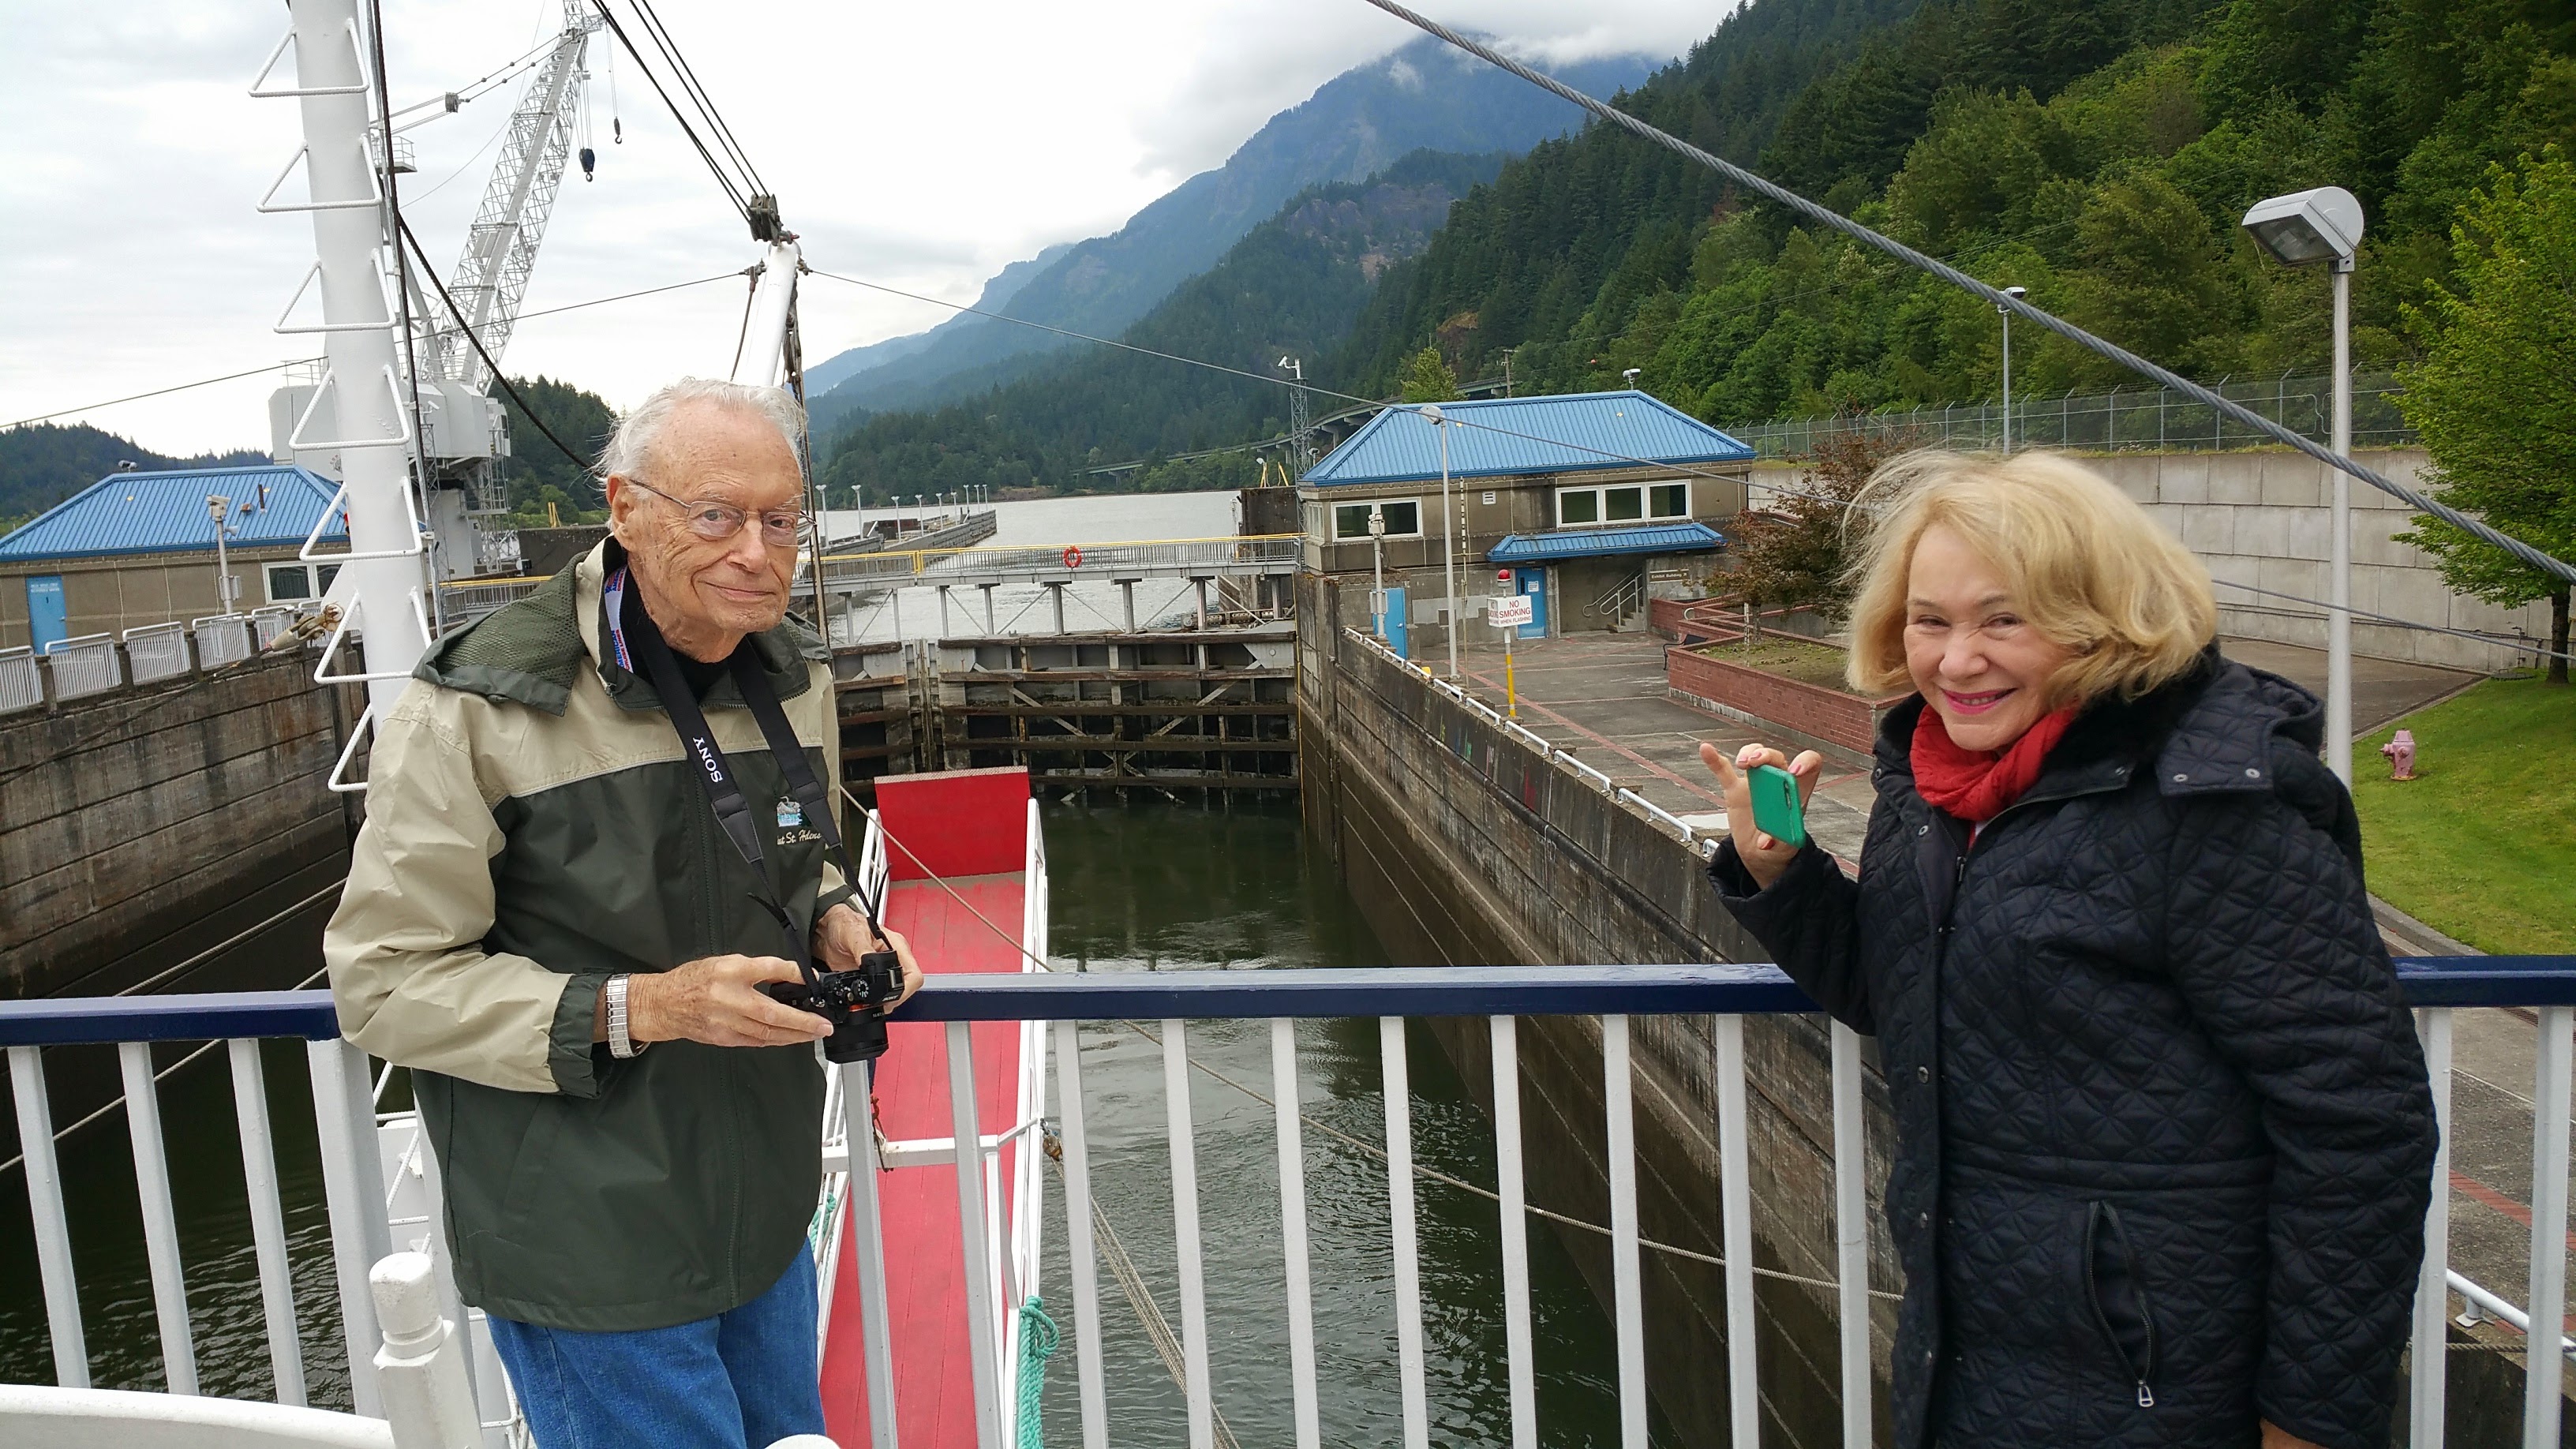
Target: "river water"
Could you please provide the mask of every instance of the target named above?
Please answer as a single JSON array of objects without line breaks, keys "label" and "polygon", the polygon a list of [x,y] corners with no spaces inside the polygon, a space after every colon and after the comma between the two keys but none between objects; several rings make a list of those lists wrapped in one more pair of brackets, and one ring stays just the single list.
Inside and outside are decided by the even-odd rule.
[{"label": "river water", "polygon": [[[1051,945],[1059,970],[1118,971],[1384,965],[1383,954],[1328,866],[1308,852],[1293,803],[1109,803],[1045,806],[1052,885]],[[1300,1022],[1309,1223],[1324,1442],[1392,1446],[1401,1440],[1384,1162],[1323,1129],[1377,1146],[1385,1139],[1374,1021]],[[1202,1071],[1192,1093],[1216,1406],[1243,1446],[1292,1444],[1272,1110]],[[220,1051],[164,1082],[161,1094],[204,1390],[217,1395],[267,1397],[268,1373],[228,1078]],[[1496,1210],[1490,1202],[1428,1180],[1417,1187],[1433,1443],[1470,1446],[1508,1443]],[[1096,1189],[1105,1213],[1174,1327],[1180,1323],[1160,1052],[1146,1024],[1085,1027],[1084,1070]],[[159,1388],[162,1376],[123,1117],[114,1115],[61,1150],[94,1378],[101,1387]],[[1543,1223],[1530,1234],[1541,1424],[1550,1445],[1611,1444],[1616,1438],[1615,1365],[1607,1321]],[[302,1052],[283,1042],[265,1054],[309,1374],[316,1403],[345,1405],[328,1243]],[[1120,1444],[1185,1444],[1185,1406],[1128,1301],[1102,1273],[1103,1341],[1115,1437]],[[1490,1129],[1429,1037],[1416,1031],[1410,1054],[1418,1163],[1476,1183],[1495,1180]],[[0,1383],[53,1381],[21,1173],[0,1172]],[[1061,1183],[1049,1183],[1045,1297],[1069,1332],[1045,1390],[1049,1442],[1079,1443]],[[1267,1026],[1224,1022],[1191,1029],[1191,1058],[1258,1092],[1270,1087]],[[292,981],[314,963],[279,962],[277,976]]]}]

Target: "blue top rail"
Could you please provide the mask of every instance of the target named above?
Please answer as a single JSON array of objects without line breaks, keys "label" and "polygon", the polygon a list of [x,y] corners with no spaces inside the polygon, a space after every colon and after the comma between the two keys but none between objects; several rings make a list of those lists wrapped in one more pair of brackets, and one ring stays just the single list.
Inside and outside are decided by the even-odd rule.
[{"label": "blue top rail", "polygon": [[[1160,972],[933,975],[896,1021],[1191,1019],[1399,1016],[1754,1014],[1807,1012],[1817,1009],[1785,975],[1770,964],[1373,968]],[[0,1001],[0,1046],[287,1037],[326,1041],[340,1035],[336,1013],[326,990]],[[2396,963],[2401,986],[2413,1007],[2576,1006],[2576,956],[2400,957]]]}]

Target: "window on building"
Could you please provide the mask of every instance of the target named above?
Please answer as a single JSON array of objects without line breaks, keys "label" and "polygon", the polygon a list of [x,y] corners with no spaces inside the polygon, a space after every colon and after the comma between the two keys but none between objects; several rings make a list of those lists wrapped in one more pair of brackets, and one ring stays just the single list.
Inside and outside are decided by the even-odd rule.
[{"label": "window on building", "polygon": [[1405,499],[1334,505],[1334,537],[1338,541],[1364,541],[1370,538],[1369,518],[1372,507],[1382,510],[1386,538],[1413,538],[1421,536],[1421,508],[1418,500]]},{"label": "window on building", "polygon": [[296,562],[267,565],[265,571],[268,602],[287,603],[321,599],[327,593],[340,566],[336,563],[307,564]]},{"label": "window on building", "polygon": [[1689,487],[1683,482],[1563,488],[1557,491],[1557,526],[1576,527],[1689,517]]}]

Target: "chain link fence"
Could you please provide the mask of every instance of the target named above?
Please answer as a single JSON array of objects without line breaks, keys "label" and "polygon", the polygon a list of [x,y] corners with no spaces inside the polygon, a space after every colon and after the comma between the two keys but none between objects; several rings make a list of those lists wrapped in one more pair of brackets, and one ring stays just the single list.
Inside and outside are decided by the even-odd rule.
[{"label": "chain link fence", "polygon": [[[2012,446],[2094,451],[2211,451],[2275,445],[2209,406],[2163,388],[2114,389],[2106,394],[2046,394],[2014,398],[2011,411]],[[1766,460],[1812,455],[1821,442],[1862,435],[1968,450],[1998,447],[2003,441],[2004,412],[1999,402],[1989,402],[1810,418],[1727,429]],[[2283,376],[2262,380],[2222,379],[2213,390],[2270,420],[2321,443],[2329,441],[2332,397],[2330,376]],[[2353,447],[2404,447],[2419,441],[2395,405],[2399,389],[2392,374],[2366,374],[2353,378]]]}]

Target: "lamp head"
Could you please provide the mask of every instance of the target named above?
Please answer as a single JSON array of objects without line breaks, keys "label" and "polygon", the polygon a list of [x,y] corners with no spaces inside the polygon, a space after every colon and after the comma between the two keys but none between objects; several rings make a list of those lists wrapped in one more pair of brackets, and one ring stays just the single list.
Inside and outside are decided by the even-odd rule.
[{"label": "lamp head", "polygon": [[2245,214],[2241,224],[2269,254],[2289,266],[2327,260],[2349,266],[2365,230],[2361,206],[2351,192],[2339,187],[2322,187],[2260,201]]},{"label": "lamp head", "polygon": [[1437,404],[1425,404],[1418,409],[1419,415],[1436,426],[1445,422],[1445,414]]},{"label": "lamp head", "polygon": [[[2017,301],[2026,297],[2028,288],[2016,285],[2005,287],[2001,289],[2004,296]],[[1999,313],[2009,311],[2003,304],[1998,304],[1997,309]]]}]

